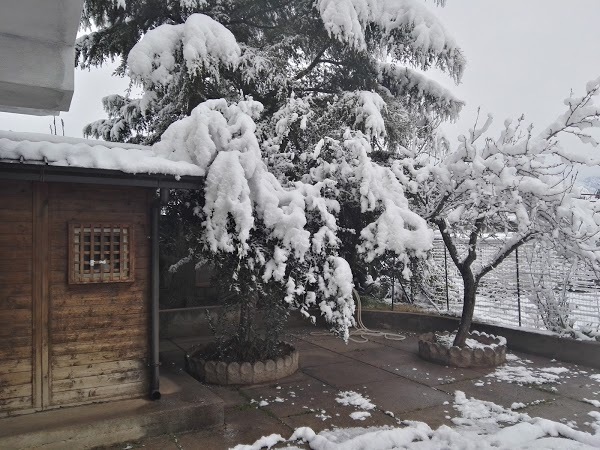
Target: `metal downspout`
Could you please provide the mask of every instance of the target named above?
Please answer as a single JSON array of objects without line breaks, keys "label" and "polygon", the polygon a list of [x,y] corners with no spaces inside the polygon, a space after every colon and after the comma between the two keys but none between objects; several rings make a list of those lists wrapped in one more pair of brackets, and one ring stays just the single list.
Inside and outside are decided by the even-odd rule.
[{"label": "metal downspout", "polygon": [[168,189],[160,188],[160,197],[153,202],[151,213],[151,315],[151,370],[150,399],[157,400],[161,398],[160,390],[160,380],[159,337],[159,220],[161,207],[162,203],[168,201]]}]

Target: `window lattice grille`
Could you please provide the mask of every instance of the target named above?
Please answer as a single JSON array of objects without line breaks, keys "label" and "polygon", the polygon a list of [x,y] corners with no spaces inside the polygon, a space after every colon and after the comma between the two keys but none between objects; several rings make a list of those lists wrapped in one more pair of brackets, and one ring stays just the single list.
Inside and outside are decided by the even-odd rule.
[{"label": "window lattice grille", "polygon": [[84,224],[70,223],[69,230],[70,251],[69,256],[69,282],[73,284],[111,282],[126,282],[133,281],[133,238],[131,225],[127,224]]}]

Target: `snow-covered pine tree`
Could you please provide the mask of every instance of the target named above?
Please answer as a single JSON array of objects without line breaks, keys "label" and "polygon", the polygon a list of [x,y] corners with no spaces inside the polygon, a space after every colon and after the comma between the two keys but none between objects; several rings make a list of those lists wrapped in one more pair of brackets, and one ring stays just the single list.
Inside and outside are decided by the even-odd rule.
[{"label": "snow-covered pine tree", "polygon": [[83,68],[98,65],[111,58],[122,59],[117,74],[129,76],[144,91],[140,98],[109,96],[103,101],[109,117],[86,126],[84,134],[109,140],[155,144],[155,150],[172,158],[194,162],[206,171],[205,190],[194,198],[180,199],[179,204],[190,206],[203,223],[196,236],[197,252],[209,252],[227,267],[234,288],[251,281],[260,293],[274,281],[285,286],[285,300],[304,310],[318,302],[322,312],[345,336],[352,321],[352,268],[356,273],[392,252],[404,263],[412,255],[422,255],[431,247],[432,235],[424,220],[409,210],[402,182],[390,168],[403,154],[402,149],[415,141],[426,142],[439,121],[455,118],[463,105],[447,90],[424,75],[428,68],[437,67],[458,83],[465,65],[462,52],[423,0],[415,0],[85,0],[83,21],[97,28],[78,40],[78,62]]}]

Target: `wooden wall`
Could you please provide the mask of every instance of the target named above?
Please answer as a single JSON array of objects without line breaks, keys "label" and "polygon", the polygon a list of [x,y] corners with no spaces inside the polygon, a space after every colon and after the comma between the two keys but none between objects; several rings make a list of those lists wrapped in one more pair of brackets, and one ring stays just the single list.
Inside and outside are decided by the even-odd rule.
[{"label": "wooden wall", "polygon": [[[0,182],[3,195],[0,205],[0,416],[15,410],[40,409],[146,395],[148,391],[150,264],[150,203],[154,194],[151,189],[76,184]],[[135,280],[130,283],[100,283],[81,285],[68,285],[68,225],[70,221],[99,223],[129,223],[133,224],[135,261]]]},{"label": "wooden wall", "polygon": [[[50,267],[49,285],[50,339],[50,404],[61,405],[121,397],[139,396],[147,394],[149,342],[150,246],[150,217],[149,212],[152,190],[139,188],[105,187],[85,185],[49,184]],[[135,279],[134,283],[98,283],[86,285],[69,285],[67,279],[67,229],[69,221],[105,223],[133,223]]]},{"label": "wooden wall", "polygon": [[34,373],[33,336],[32,322],[33,312],[32,268],[33,260],[33,226],[32,203],[33,193],[31,183],[6,182],[0,181],[1,198],[0,203],[0,412],[32,408],[34,404],[33,379]]}]

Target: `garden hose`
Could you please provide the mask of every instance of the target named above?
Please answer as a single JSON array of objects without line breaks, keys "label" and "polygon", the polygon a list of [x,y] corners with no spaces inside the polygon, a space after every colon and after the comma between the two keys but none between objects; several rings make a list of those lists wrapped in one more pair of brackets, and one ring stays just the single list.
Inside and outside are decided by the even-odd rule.
[{"label": "garden hose", "polygon": [[[353,293],[356,303],[356,309],[357,313],[355,329],[351,330],[349,334],[348,340],[357,343],[365,343],[369,341],[368,337],[383,337],[388,340],[399,341],[406,339],[406,336],[398,333],[371,330],[366,327],[362,321],[362,305],[359,293],[353,288]],[[328,335],[331,333],[325,332],[311,332],[310,334],[314,336],[321,336]]]}]

